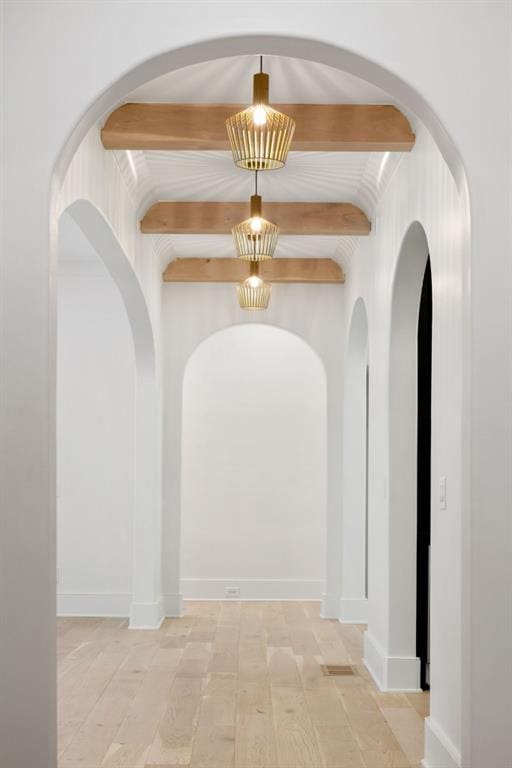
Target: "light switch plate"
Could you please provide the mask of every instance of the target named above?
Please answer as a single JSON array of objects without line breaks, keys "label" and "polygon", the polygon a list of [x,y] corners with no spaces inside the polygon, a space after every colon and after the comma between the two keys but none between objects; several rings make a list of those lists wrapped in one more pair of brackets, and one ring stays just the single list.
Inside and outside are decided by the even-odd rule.
[{"label": "light switch plate", "polygon": [[439,485],[439,506],[441,510],[445,510],[447,507],[446,484],[446,477],[444,476],[440,478]]}]

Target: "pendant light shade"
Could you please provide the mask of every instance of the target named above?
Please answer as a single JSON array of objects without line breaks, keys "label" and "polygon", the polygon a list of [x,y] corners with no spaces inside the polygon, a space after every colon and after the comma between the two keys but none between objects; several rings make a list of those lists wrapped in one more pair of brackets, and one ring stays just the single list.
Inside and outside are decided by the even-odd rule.
[{"label": "pendant light shade", "polygon": [[263,218],[261,214],[262,206],[262,197],[256,194],[251,197],[250,217],[232,228],[232,232],[239,258],[254,261],[262,261],[272,258],[276,247],[279,231],[277,226]]},{"label": "pendant light shade", "polygon": [[258,275],[259,267],[258,262],[251,262],[251,269],[249,277],[237,286],[237,291],[239,304],[242,309],[257,311],[267,309],[268,307],[272,286],[264,282]]},{"label": "pendant light shade", "polygon": [[249,108],[230,117],[226,122],[227,131],[235,164],[239,167],[250,170],[269,170],[281,168],[285,165],[288,153],[295,128],[294,120],[269,106],[268,102],[269,94],[269,75],[260,71],[254,78],[253,103]]}]

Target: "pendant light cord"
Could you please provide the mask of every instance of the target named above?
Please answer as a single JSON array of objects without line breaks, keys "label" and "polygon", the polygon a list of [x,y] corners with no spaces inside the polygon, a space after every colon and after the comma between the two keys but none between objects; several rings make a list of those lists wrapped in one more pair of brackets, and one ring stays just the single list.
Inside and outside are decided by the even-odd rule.
[{"label": "pendant light cord", "polygon": [[258,170],[255,170],[255,195],[259,194],[258,193]]},{"label": "pendant light cord", "polygon": [[260,55],[260,73],[264,72],[263,71],[263,57],[264,56]]}]

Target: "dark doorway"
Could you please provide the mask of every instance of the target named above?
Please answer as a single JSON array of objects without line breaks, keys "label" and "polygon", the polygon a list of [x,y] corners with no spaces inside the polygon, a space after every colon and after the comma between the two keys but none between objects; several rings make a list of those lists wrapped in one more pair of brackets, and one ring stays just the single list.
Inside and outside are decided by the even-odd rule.
[{"label": "dark doorway", "polygon": [[430,555],[431,505],[431,395],[432,361],[432,284],[430,259],[428,259],[424,275],[419,311],[418,330],[418,404],[417,427],[417,580],[416,651],[421,663],[421,689],[429,690],[429,616],[430,570],[429,565]]}]

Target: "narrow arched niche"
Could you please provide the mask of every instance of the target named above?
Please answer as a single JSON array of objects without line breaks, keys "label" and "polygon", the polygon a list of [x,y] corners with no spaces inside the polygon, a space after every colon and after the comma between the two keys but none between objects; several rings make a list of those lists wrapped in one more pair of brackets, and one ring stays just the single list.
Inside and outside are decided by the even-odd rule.
[{"label": "narrow arched niche", "polygon": [[253,323],[234,326],[213,334],[199,345],[188,360],[183,383],[182,467],[182,591],[185,597],[202,599],[238,596],[242,599],[320,599],[324,588],[326,523],[326,379],[324,367],[314,351],[296,335],[272,326]]}]

